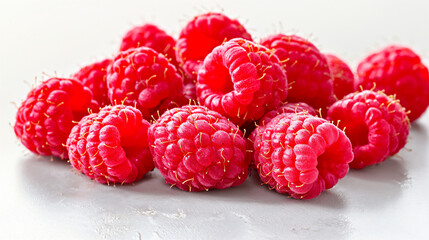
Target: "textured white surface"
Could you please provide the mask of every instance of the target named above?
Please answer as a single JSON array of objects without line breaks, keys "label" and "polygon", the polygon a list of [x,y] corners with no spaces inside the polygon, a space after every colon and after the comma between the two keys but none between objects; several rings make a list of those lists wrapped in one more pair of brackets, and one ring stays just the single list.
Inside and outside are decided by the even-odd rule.
[{"label": "textured white surface", "polygon": [[1,110],[0,139],[1,157],[0,239],[306,239],[429,239],[429,113],[413,125],[407,146],[396,156],[379,165],[359,171],[352,171],[331,190],[310,201],[293,200],[262,187],[254,173],[242,186],[226,190],[197,193],[191,193],[169,188],[156,170],[133,186],[111,187],[89,181],[85,176],[75,173],[68,164],[56,159],[52,163],[48,157],[38,157],[28,152],[18,143],[9,124],[14,122],[16,108],[10,102],[21,102],[36,77],[45,78],[43,71],[50,75],[67,76],[85,64],[114,54],[119,46],[121,35],[133,25],[152,21],[176,36],[183,25],[195,14],[222,9],[229,16],[240,19],[256,39],[274,32],[297,33],[310,38],[321,50],[336,53],[354,65],[370,52],[390,43],[401,43],[411,47],[429,63],[429,1],[423,1],[242,1],[75,1],[68,3],[61,1],[1,1],[0,3],[0,98]]}]

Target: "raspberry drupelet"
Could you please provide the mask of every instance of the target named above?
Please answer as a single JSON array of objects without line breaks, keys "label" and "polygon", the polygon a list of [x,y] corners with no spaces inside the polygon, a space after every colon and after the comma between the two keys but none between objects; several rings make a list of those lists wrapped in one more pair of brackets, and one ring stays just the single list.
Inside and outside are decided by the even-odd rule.
[{"label": "raspberry drupelet", "polygon": [[291,114],[286,113],[279,115],[271,120],[265,127],[263,131],[254,141],[254,162],[257,170],[262,182],[278,192],[287,194],[296,199],[309,199],[317,197],[322,192],[333,187],[338,181],[346,175],[349,169],[349,163],[353,158],[353,154],[351,144],[344,132],[324,119],[312,116],[306,113]]},{"label": "raspberry drupelet", "polygon": [[40,155],[55,156],[64,159],[68,158],[66,146],[66,141],[75,121],[78,121],[90,111],[98,111],[98,104],[93,98],[91,90],[81,84],[82,83],[74,79],[56,78],[50,78],[37,86],[28,93],[27,97],[22,103],[17,112],[14,128],[15,134],[25,147],[34,153]]},{"label": "raspberry drupelet", "polygon": [[281,105],[286,98],[288,93],[288,81],[278,58],[266,48],[253,42],[240,38],[235,38],[217,47],[206,57],[198,75],[197,96],[200,104],[205,106],[227,117],[233,122],[237,124],[242,125],[247,122],[257,120],[263,116],[266,112],[274,109]]},{"label": "raspberry drupelet", "polygon": [[158,116],[158,111],[162,110],[163,106],[170,105],[170,102],[183,98],[183,80],[181,76],[177,71],[176,67],[170,63],[163,54],[161,54],[150,48],[144,47],[130,49],[120,53],[109,67],[107,73],[107,79],[108,95],[112,103],[116,104],[123,103],[123,104],[137,107],[142,113],[145,119],[149,119],[153,116]]},{"label": "raspberry drupelet", "polygon": [[425,111],[429,105],[429,75],[428,68],[422,62],[419,56],[409,48],[393,45],[385,48],[377,52],[370,55],[360,62],[357,69],[357,79],[355,83],[355,90],[366,89],[384,90],[389,95],[395,95],[405,109],[409,112],[408,116],[411,122],[419,118]]},{"label": "raspberry drupelet", "polygon": [[149,141],[156,168],[159,170],[166,180],[167,184],[174,185],[185,191],[195,191],[195,192],[212,189],[223,189],[242,184],[247,179],[249,168],[249,161],[245,160],[246,145],[246,141],[241,131],[232,123],[218,113],[202,106],[189,105],[179,108],[171,109],[165,112],[157,121],[153,123],[149,130]]},{"label": "raspberry drupelet", "polygon": [[149,149],[147,132],[150,125],[147,121],[143,119],[140,111],[134,107],[121,105],[103,107],[98,113],[94,113],[84,117],[72,130],[67,140],[67,144],[70,162],[74,168],[98,182],[106,184],[115,183],[131,183],[140,179],[155,167]]},{"label": "raspberry drupelet", "polygon": [[329,109],[327,119],[338,124],[339,128],[344,129],[353,146],[354,158],[350,164],[351,168],[358,169],[384,161],[389,156],[396,154],[405,145],[409,131],[410,126],[408,118],[404,108],[394,99],[379,91],[377,92],[365,90],[364,91],[350,94],[333,104]]}]

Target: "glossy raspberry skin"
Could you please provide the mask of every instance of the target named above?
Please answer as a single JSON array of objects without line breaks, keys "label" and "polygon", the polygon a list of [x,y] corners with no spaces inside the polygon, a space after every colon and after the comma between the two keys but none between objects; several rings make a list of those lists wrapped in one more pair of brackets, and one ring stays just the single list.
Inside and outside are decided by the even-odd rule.
[{"label": "glossy raspberry skin", "polygon": [[151,48],[141,47],[122,52],[118,54],[114,61],[109,67],[107,73],[107,84],[109,97],[112,103],[122,103],[126,105],[135,106],[141,111],[145,119],[151,119],[151,115],[157,116],[161,106],[167,105],[173,100],[182,96],[183,86],[182,78],[174,66],[167,60],[163,54],[158,53]]},{"label": "glossy raspberry skin", "polygon": [[334,93],[337,99],[342,99],[346,95],[350,93],[354,92],[354,75],[349,66],[341,59],[334,55],[330,54],[325,54],[329,68],[331,72],[331,77],[333,81],[334,87]]},{"label": "glossy raspberry skin", "polygon": [[341,100],[336,102],[329,109],[327,119],[336,123],[339,122],[338,127],[345,130],[346,135],[348,136],[353,146],[354,160],[350,164],[350,168],[359,169],[384,161],[389,156],[396,154],[405,145],[409,131],[410,125],[404,108],[395,100],[380,92],[376,92],[368,90],[361,91],[363,92],[349,94]]},{"label": "glossy raspberry skin", "polygon": [[112,61],[111,59],[107,59],[88,65],[82,68],[76,73],[72,75],[72,77],[82,82],[83,85],[87,87],[92,91],[94,99],[97,101],[99,106],[103,107],[111,104],[108,95],[106,77],[107,68]]},{"label": "glossy raspberry skin", "polygon": [[275,34],[261,40],[261,44],[273,50],[280,60],[286,72],[290,87],[287,101],[292,102],[304,102],[310,105],[316,109],[322,108],[323,111],[335,101],[332,81],[328,64],[324,55],[310,42],[298,36],[294,35]]},{"label": "glossy raspberry skin", "polygon": [[134,27],[127,32],[124,36],[121,43],[120,51],[124,51],[130,49],[130,48],[147,47],[151,48],[160,53],[165,54],[166,58],[170,60],[172,64],[177,65],[176,57],[174,47],[176,43],[175,39],[164,31],[153,24],[145,24],[143,25]]},{"label": "glossy raspberry skin", "polygon": [[92,97],[92,92],[78,81],[74,79],[56,78],[51,78],[40,84],[30,91],[18,110],[14,127],[15,134],[25,147],[34,153],[40,155],[55,156],[64,159],[68,159],[67,150],[65,146],[67,138],[74,124],[74,121],[78,121],[90,111],[98,111],[98,104]]},{"label": "glossy raspberry skin", "polygon": [[317,197],[322,192],[333,187],[338,181],[346,175],[349,169],[348,163],[354,158],[350,141],[342,131],[332,124],[321,118],[311,116],[307,114],[301,114],[280,114],[269,122],[264,131],[254,143],[254,154],[255,164],[259,175],[263,183],[267,184],[278,192],[287,194],[296,199],[309,199]]},{"label": "glossy raspberry skin", "polygon": [[106,184],[115,183],[131,183],[142,178],[148,172],[154,168],[154,164],[149,150],[147,133],[150,126],[149,122],[143,119],[140,111],[134,107],[122,105],[106,106],[97,113],[86,116],[73,128],[67,140],[67,144],[70,162],[74,168],[100,183]]},{"label": "glossy raspberry skin", "polygon": [[172,184],[185,191],[200,191],[212,189],[222,189],[239,185],[245,181],[248,175],[249,162],[245,158],[246,144],[246,140],[242,137],[243,133],[233,124],[218,113],[201,106],[188,105],[181,108],[170,109],[163,114],[149,129],[149,138],[152,154],[154,158],[155,165],[159,170],[166,180],[167,184]]},{"label": "glossy raspberry skin", "polygon": [[244,39],[236,38],[224,43],[216,48],[206,57],[198,75],[197,92],[197,96],[200,104],[218,112],[223,115],[228,117],[234,123],[242,125],[248,121],[258,120],[267,112],[281,105],[286,98],[288,93],[287,87],[288,82],[278,58],[265,47]]},{"label": "glossy raspberry skin", "polygon": [[187,74],[191,75],[193,79],[197,78],[198,71],[205,57],[217,46],[228,40],[235,38],[243,38],[248,40],[252,40],[251,36],[241,24],[238,20],[233,20],[220,13],[208,13],[196,16],[182,29],[179,37],[176,43],[176,54],[177,60]]},{"label": "glossy raspberry skin", "polygon": [[408,116],[412,122],[419,118],[425,111],[429,105],[429,74],[428,69],[421,61],[420,57],[409,48],[398,46],[388,46],[380,51],[372,54],[367,57],[358,65],[357,72],[357,79],[355,83],[355,89],[366,89],[385,90],[386,94],[393,95],[399,100],[401,105],[410,112]]}]

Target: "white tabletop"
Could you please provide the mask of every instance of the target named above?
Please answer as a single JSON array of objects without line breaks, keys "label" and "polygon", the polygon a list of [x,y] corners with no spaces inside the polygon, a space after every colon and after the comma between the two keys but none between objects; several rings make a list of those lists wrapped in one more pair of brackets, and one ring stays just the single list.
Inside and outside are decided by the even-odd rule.
[{"label": "white tabletop", "polygon": [[257,40],[271,33],[296,33],[311,40],[323,51],[337,54],[355,67],[357,62],[370,52],[392,43],[402,44],[413,48],[429,65],[429,1],[374,1],[370,0],[350,1],[136,1],[42,1],[23,1],[1,0],[0,5],[0,121],[0,148],[2,154],[0,172],[1,189],[0,202],[0,239],[316,239],[429,239],[429,111],[412,126],[406,149],[382,163],[359,171],[353,170],[333,188],[315,199],[306,201],[293,200],[261,186],[254,172],[243,185],[231,189],[197,193],[184,192],[165,184],[157,169],[133,186],[106,186],[90,181],[87,177],[72,170],[69,164],[58,159],[51,162],[49,157],[39,157],[27,151],[16,139],[12,127],[17,108],[11,102],[20,103],[35,81],[53,76],[67,76],[86,64],[111,56],[117,51],[122,35],[133,25],[154,22],[176,37],[181,29],[194,15],[206,12],[223,10],[228,16],[239,19]]}]

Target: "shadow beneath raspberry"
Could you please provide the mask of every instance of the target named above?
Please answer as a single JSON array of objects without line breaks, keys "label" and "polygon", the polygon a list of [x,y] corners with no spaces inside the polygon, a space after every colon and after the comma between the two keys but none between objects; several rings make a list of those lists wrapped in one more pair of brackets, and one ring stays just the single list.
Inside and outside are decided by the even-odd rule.
[{"label": "shadow beneath raspberry", "polygon": [[152,184],[147,184],[144,182],[136,182],[134,186],[126,186],[119,189],[122,191],[127,191],[155,196],[168,196],[168,201],[175,201],[173,200],[182,201],[206,201],[208,202],[212,201],[221,202],[249,202],[269,204],[271,205],[276,204],[285,204],[288,200],[287,196],[271,191],[265,186],[261,186],[259,179],[255,174],[257,173],[252,173],[244,183],[238,186],[225,189],[213,189],[208,191],[196,192],[190,192],[181,190],[176,187],[166,184],[164,179],[158,170],[154,170],[154,179]]},{"label": "shadow beneath raspberry", "polygon": [[411,180],[402,160],[390,157],[384,162],[380,164],[363,168],[365,169],[355,170],[351,169],[347,176],[343,180],[340,186],[345,191],[347,191],[346,201],[351,205],[365,206],[365,208],[379,209],[388,207],[400,198],[403,193],[403,190],[408,187]]},{"label": "shadow beneath raspberry", "polygon": [[404,150],[401,151],[399,155],[403,158],[407,160],[412,167],[420,167],[424,166],[428,164],[429,154],[429,149],[426,142],[429,142],[429,130],[427,126],[425,126],[421,121],[419,122],[413,123],[411,128],[407,143]]},{"label": "shadow beneath raspberry", "polygon": [[323,193],[315,199],[309,200],[300,200],[294,199],[284,194],[277,193],[275,190],[270,190],[267,185],[261,185],[261,182],[256,172],[253,170],[247,180],[239,186],[233,187],[227,189],[198,192],[191,192],[183,191],[175,187],[171,187],[166,184],[159,172],[155,170],[155,174],[158,182],[163,182],[160,184],[147,184],[138,182],[133,186],[128,186],[120,188],[120,191],[130,191],[142,194],[146,194],[156,196],[168,196],[167,205],[168,201],[187,202],[191,202],[195,201],[202,202],[207,202],[208,206],[215,202],[220,203],[224,202],[250,204],[275,205],[299,205],[303,206],[308,205],[312,205],[318,208],[331,208],[340,209],[344,207],[344,203],[337,193],[331,190]]}]

